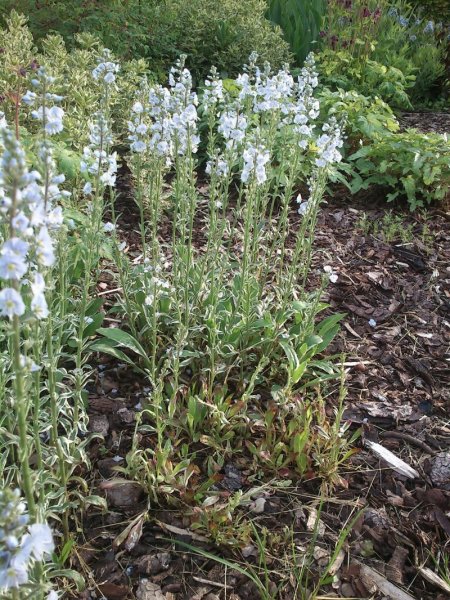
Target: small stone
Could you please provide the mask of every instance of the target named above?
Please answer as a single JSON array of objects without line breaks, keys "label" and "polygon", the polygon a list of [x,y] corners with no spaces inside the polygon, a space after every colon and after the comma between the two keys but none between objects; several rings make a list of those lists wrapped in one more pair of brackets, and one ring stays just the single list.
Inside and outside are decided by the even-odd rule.
[{"label": "small stone", "polygon": [[430,477],[434,485],[439,488],[450,491],[450,451],[445,451],[438,454],[434,457],[430,474]]},{"label": "small stone", "polygon": [[249,545],[242,548],[242,551],[241,551],[244,558],[248,558],[251,556],[256,556],[258,555],[257,550],[254,545]]},{"label": "small stone", "polygon": [[127,408],[123,407],[125,408],[120,408],[117,412],[121,422],[125,424],[130,424],[134,422],[135,417],[135,413]]},{"label": "small stone", "polygon": [[253,513],[259,514],[263,513],[265,509],[266,499],[261,497],[259,498],[258,498],[251,504],[250,508]]},{"label": "small stone", "polygon": [[140,582],[137,590],[136,591],[136,600],[167,600],[163,593],[160,586],[145,579]]},{"label": "small stone", "polygon": [[109,431],[109,421],[107,415],[91,415],[89,421],[89,430],[93,433],[98,434],[104,437],[106,437]]},{"label": "small stone", "polygon": [[143,495],[143,490],[139,484],[125,480],[109,480],[101,483],[100,487],[106,492],[107,501],[109,506],[121,509],[136,509]]},{"label": "small stone", "polygon": [[159,553],[155,555],[144,555],[137,559],[136,564],[137,569],[140,574],[147,575],[155,575],[163,571],[168,569],[170,564],[171,558],[169,553]]}]

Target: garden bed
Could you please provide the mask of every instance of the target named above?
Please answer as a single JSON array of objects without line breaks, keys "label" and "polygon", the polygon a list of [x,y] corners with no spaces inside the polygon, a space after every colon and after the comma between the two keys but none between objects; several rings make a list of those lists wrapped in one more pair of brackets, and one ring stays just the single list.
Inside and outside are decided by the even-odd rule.
[{"label": "garden bed", "polygon": [[[357,509],[364,509],[343,546],[344,554],[333,585],[323,586],[327,597],[370,597],[370,580],[359,562],[375,568],[396,586],[405,587],[412,598],[428,600],[444,599],[448,595],[419,574],[418,568],[439,555],[450,530],[450,523],[445,513],[450,507],[448,476],[450,430],[447,417],[450,404],[448,350],[450,338],[449,297],[450,222],[432,211],[416,215],[386,210],[382,190],[352,201],[338,193],[323,206],[318,222],[311,284],[327,264],[339,278],[325,290],[332,312],[346,312],[339,335],[329,352],[344,355],[347,391],[344,416],[355,428],[362,428],[365,437],[378,441],[417,470],[420,476],[414,482],[397,474],[362,446],[343,468],[341,485],[320,506],[320,482],[316,479],[299,482],[288,468],[266,481],[254,470],[250,457],[243,453],[229,457],[217,479],[217,489],[225,500],[238,490],[254,492],[251,499],[228,519],[208,523],[211,528],[223,528],[223,543],[217,545],[208,540],[204,528],[195,533],[196,509],[186,505],[152,505],[147,512],[147,497],[135,483],[112,484],[131,444],[136,413],[150,391],[136,374],[104,356],[100,363],[90,399],[90,428],[104,437],[91,444],[92,472],[86,475],[94,492],[107,496],[110,510],[105,514],[92,509],[82,525],[86,542],[79,550],[79,568],[84,571],[91,586],[109,599],[130,598],[215,598],[254,599],[265,596],[241,570],[258,574],[273,597],[290,599],[308,597],[298,587],[300,578],[293,576],[307,553],[312,537],[316,535],[312,568],[323,566],[333,553],[341,532]],[[137,224],[129,178],[122,172],[120,237],[128,242],[129,252],[139,255],[139,235],[133,233]],[[251,521],[264,538],[264,548],[233,546],[233,540]],[[114,297],[109,277],[105,277],[98,290],[107,300]],[[188,550],[184,543],[232,563],[235,567]],[[436,467],[437,454],[446,460],[440,479]],[[319,511],[319,532],[311,528],[311,519]],[[332,415],[335,394],[331,393],[327,407]],[[293,204],[291,221],[299,219]],[[89,591],[78,598],[92,598]],[[197,231],[199,246],[204,237]],[[261,551],[267,563],[261,565]]]}]

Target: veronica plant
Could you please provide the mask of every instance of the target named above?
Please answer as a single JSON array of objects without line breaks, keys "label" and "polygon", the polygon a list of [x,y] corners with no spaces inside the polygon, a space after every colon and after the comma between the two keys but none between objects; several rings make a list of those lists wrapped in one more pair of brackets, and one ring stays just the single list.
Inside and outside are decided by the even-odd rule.
[{"label": "veronica plant", "polygon": [[[103,196],[106,187],[114,186],[117,164],[115,154],[110,153],[109,94],[118,66],[105,56],[93,72],[93,86],[98,82],[100,103],[90,126],[90,144],[84,148],[82,168],[85,179],[83,194],[88,199],[86,227],[78,233],[82,250],[75,261],[82,264],[81,284],[74,286],[69,274],[75,265],[68,265],[69,257],[74,258],[72,245],[75,237],[68,234],[71,226],[63,217],[63,208],[69,208],[71,193],[60,188],[65,182],[65,176],[59,173],[54,159],[55,137],[63,131],[65,111],[60,105],[64,99],[52,91],[55,80],[43,66],[38,69],[21,101],[21,105],[28,105],[32,121],[41,125],[32,138],[26,137],[26,152],[17,134],[26,131],[16,121],[12,128],[1,117],[0,208],[3,216],[0,234],[0,303],[2,358],[1,413],[3,486],[12,485],[23,488],[31,524],[40,523],[49,513],[61,521],[64,542],[71,536],[70,512],[82,501],[83,491],[72,486],[75,467],[88,461],[84,450],[88,442],[84,390],[89,373],[86,363],[86,339],[92,329],[91,296],[104,226],[103,221]],[[71,371],[67,367],[68,359],[74,363]],[[67,348],[71,346],[74,350],[68,357]]]},{"label": "veronica plant", "polygon": [[[117,248],[120,283],[123,290],[122,304],[129,323],[130,333],[113,328],[101,330],[107,340],[95,343],[93,348],[118,355],[121,346],[132,350],[141,357],[141,368],[149,375],[152,391],[146,410],[158,435],[155,464],[164,466],[164,481],[170,453],[170,439],[163,435],[168,425],[215,449],[226,443],[239,431],[244,432],[248,407],[258,386],[270,384],[276,387],[276,402],[283,402],[295,384],[333,376],[333,369],[321,372],[320,360],[313,366],[312,357],[323,350],[332,337],[314,339],[315,317],[324,307],[320,302],[322,287],[308,295],[304,287],[311,263],[313,231],[328,176],[341,157],[342,131],[334,119],[316,133],[319,104],[313,93],[318,84],[313,57],[309,57],[297,81],[286,68],[272,74],[269,64],[259,68],[254,55],[235,83],[236,93],[230,93],[213,69],[200,100],[193,91],[190,74],[181,61],[171,70],[168,88],[143,85],[132,108],[130,126],[131,155],[128,160],[136,181],[136,198],[141,213],[142,259],[133,263]],[[293,227],[289,214],[296,187],[307,175],[309,195],[305,200],[299,227]],[[204,198],[199,192],[198,157],[200,118],[208,156]],[[286,385],[286,359],[292,353],[303,360],[294,383]],[[168,236],[160,235],[168,215],[171,224]],[[145,457],[136,447],[130,455],[134,465],[138,454]],[[231,403],[233,394],[240,400]]]},{"label": "veronica plant", "polygon": [[[20,496],[20,490],[5,488],[0,493],[0,541],[2,548],[0,555],[0,598],[10,599],[14,600],[20,597],[31,597],[42,598],[45,590],[48,586],[40,584],[33,575],[36,566],[42,567],[40,563],[49,558],[54,549],[54,543],[51,528],[45,523],[39,523],[29,524],[29,516],[26,511],[26,505]],[[57,600],[58,596],[52,589],[47,596],[47,600]]]}]

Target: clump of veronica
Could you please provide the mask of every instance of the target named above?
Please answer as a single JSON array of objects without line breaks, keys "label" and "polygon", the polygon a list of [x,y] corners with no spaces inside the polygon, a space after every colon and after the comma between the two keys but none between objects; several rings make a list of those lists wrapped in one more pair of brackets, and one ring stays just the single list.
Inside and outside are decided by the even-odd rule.
[{"label": "clump of veronica", "polygon": [[87,195],[91,194],[93,190],[93,182],[96,183],[96,179],[103,186],[115,186],[117,170],[117,152],[110,153],[109,148],[112,143],[112,135],[107,118],[101,110],[94,115],[94,119],[89,125],[90,132],[89,137],[89,145],[83,148],[83,158],[80,164],[81,171],[87,181],[83,192]]},{"label": "clump of veronica", "polygon": [[[0,315],[11,318],[23,316],[27,304],[35,318],[40,319],[46,318],[48,314],[47,304],[45,300],[43,270],[53,265],[55,260],[54,245],[51,232],[59,227],[62,221],[61,208],[52,206],[53,202],[62,196],[58,186],[63,179],[50,173],[49,182],[41,183],[41,175],[36,171],[29,171],[26,164],[24,151],[12,131],[6,128],[0,131],[4,150],[0,163],[0,188],[2,189],[0,210],[9,224],[9,235],[0,245],[0,278],[5,282],[0,294]],[[46,161],[51,163],[51,159],[46,156]]]},{"label": "clump of veronica", "polygon": [[298,136],[298,143],[301,149],[306,149],[314,129],[314,122],[317,118],[319,114],[319,101],[314,96],[314,91],[318,84],[318,76],[315,65],[314,55],[311,52],[305,60],[305,64],[300,73],[295,90],[296,94],[296,100],[292,109],[292,118],[295,132]]},{"label": "clump of veronica", "polygon": [[29,525],[29,518],[26,512],[26,506],[20,495],[20,491],[4,488],[0,493],[0,593],[5,593],[18,588],[29,583],[33,565],[37,562],[41,562],[50,556],[54,549],[53,535],[50,527],[46,524],[37,523]]},{"label": "clump of veronica", "polygon": [[341,161],[342,156],[339,150],[343,145],[342,132],[340,127],[335,119],[331,118],[329,122],[324,124],[322,128],[323,132],[316,141],[316,144],[318,148],[318,155],[315,162],[317,166],[323,168]]},{"label": "clump of veronica", "polygon": [[109,107],[110,91],[115,85],[116,79],[115,75],[120,69],[120,65],[111,60],[111,53],[108,49],[104,49],[103,53],[92,73],[92,77],[100,86],[100,109],[94,113],[93,118],[89,125],[89,144],[83,148],[83,158],[80,164],[81,171],[86,181],[83,191],[85,195],[90,195],[95,189],[96,193],[100,193],[98,187],[115,186],[117,169],[117,152],[110,153],[110,150],[113,140],[109,122]]},{"label": "clump of veronica", "polygon": [[93,69],[92,74],[94,80],[105,83],[108,86],[114,83],[116,79],[116,73],[118,73],[120,69],[120,65],[116,63],[111,60],[111,51],[108,49],[104,49],[102,56],[99,60],[98,65]]},{"label": "clump of veronica", "polygon": [[226,148],[230,150],[239,148],[245,138],[248,125],[248,121],[245,115],[239,112],[239,107],[227,107],[221,114],[219,118],[218,132],[220,133],[225,141]]},{"label": "clump of veronica", "polygon": [[22,103],[32,106],[39,102],[39,107],[31,112],[32,117],[42,122],[44,133],[51,136],[61,132],[63,129],[63,124],[64,110],[57,104],[63,100],[62,96],[50,92],[49,89],[56,79],[47,73],[45,67],[40,67],[37,72],[35,78],[31,80],[35,91],[28,90],[22,99]]},{"label": "clump of veronica", "polygon": [[241,175],[242,182],[247,184],[251,181],[255,181],[257,185],[260,185],[267,181],[266,166],[270,160],[270,152],[261,144],[253,144],[249,142],[243,153],[244,166]]},{"label": "clump of veronica", "polygon": [[212,67],[209,77],[205,81],[205,86],[202,97],[202,105],[204,113],[207,114],[212,111],[216,110],[218,105],[224,100],[224,94],[223,81],[219,78],[216,67]]},{"label": "clump of veronica", "polygon": [[169,78],[169,89],[159,85],[151,87],[144,102],[138,101],[134,103],[129,124],[129,139],[131,143],[130,149],[134,152],[142,153],[148,148],[154,155],[164,159],[166,166],[170,166],[176,158],[196,153],[200,140],[197,130],[198,113],[197,112],[198,98],[196,93],[192,91],[192,78],[188,69],[184,68],[184,62],[181,58],[170,71]]}]

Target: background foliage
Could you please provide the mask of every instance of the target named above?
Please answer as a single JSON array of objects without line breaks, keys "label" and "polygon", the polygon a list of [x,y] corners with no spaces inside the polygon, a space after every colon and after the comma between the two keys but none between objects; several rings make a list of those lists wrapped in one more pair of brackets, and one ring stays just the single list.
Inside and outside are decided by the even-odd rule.
[{"label": "background foliage", "polygon": [[175,60],[183,53],[187,55],[187,64],[196,79],[206,76],[212,63],[220,70],[230,75],[236,74],[251,52],[256,51],[262,61],[269,60],[275,68],[290,58],[288,43],[284,41],[280,29],[268,22],[265,16],[266,5],[265,0],[222,0],[218,2],[211,0],[144,0],[107,0],[76,3],[58,0],[47,0],[37,3],[32,0],[4,0],[0,9],[3,18],[7,17],[12,8],[28,16],[30,29],[37,43],[49,33],[56,32],[62,35],[67,45],[71,47],[77,33],[88,32],[98,37],[102,44],[124,59],[143,57],[148,60],[148,68],[162,79]]}]

